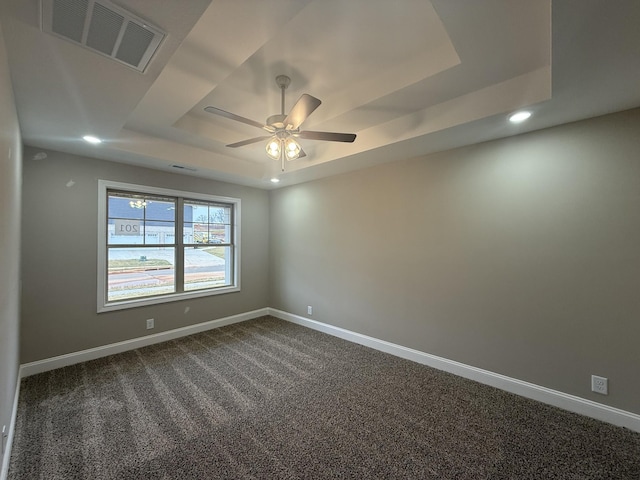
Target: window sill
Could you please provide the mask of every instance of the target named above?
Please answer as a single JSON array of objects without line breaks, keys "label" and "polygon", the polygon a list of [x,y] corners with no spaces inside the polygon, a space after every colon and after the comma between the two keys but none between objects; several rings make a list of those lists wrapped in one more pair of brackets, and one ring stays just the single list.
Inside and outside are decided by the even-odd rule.
[{"label": "window sill", "polygon": [[226,287],[222,287],[214,289],[169,294],[160,296],[127,300],[105,303],[102,301],[99,302],[97,313],[107,312],[147,306],[197,298],[212,296],[236,292],[240,291],[240,287],[235,285]]}]

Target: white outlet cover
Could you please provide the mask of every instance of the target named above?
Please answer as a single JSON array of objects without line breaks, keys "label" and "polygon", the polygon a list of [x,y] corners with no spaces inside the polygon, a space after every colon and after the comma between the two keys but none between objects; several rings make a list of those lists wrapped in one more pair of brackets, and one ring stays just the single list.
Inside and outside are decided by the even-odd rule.
[{"label": "white outlet cover", "polygon": [[608,380],[606,377],[602,377],[593,375],[591,377],[591,391],[601,394],[606,395],[608,394]]}]

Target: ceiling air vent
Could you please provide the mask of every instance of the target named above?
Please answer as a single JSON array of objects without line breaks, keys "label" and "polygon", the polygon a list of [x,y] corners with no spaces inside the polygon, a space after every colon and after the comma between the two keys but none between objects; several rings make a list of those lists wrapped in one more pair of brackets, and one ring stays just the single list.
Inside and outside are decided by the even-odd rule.
[{"label": "ceiling air vent", "polygon": [[90,49],[142,72],[144,71],[165,35],[162,31],[120,7],[106,0],[41,0],[42,8],[42,30]]},{"label": "ceiling air vent", "polygon": [[182,170],[193,171],[193,172],[197,171],[197,169],[181,165],[175,164],[174,164],[170,167]]}]

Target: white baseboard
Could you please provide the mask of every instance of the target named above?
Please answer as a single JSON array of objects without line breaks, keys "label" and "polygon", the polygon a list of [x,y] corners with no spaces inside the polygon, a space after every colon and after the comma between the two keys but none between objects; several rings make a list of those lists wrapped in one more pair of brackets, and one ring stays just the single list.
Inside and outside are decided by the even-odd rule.
[{"label": "white baseboard", "polygon": [[147,346],[232,324],[242,322],[270,314],[268,307],[257,310],[201,323],[146,336],[76,352],[24,364],[20,367],[21,377],[25,377],[63,367]]},{"label": "white baseboard", "polygon": [[275,309],[269,308],[269,315],[316,330],[359,344],[422,364],[466,378],[557,407],[635,431],[640,433],[640,415],[579,397],[464,364],[347,330],[342,328],[330,325]]},{"label": "white baseboard", "polygon": [[21,375],[18,373],[11,416],[6,444],[3,457],[2,465],[0,471],[0,480],[7,480],[14,435],[16,423],[20,386]]}]

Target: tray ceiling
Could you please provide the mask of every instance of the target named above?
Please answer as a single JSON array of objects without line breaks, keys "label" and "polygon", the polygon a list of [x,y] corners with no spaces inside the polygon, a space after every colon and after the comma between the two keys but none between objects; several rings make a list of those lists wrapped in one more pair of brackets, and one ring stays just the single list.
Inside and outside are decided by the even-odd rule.
[{"label": "tray ceiling", "polygon": [[[284,185],[508,135],[640,105],[637,48],[640,38],[636,28],[640,15],[637,1],[612,2],[587,0],[574,9],[570,0],[528,2],[508,0],[400,0],[392,2],[364,0],[189,0],[124,0],[114,3],[167,33],[143,74],[41,30],[39,0],[8,0],[2,7],[2,28],[7,47],[23,138],[26,144],[176,172],[175,163],[189,168],[182,173],[268,188],[271,176],[279,175]],[[321,99],[322,104],[304,124],[305,129],[357,133],[353,145],[301,139],[307,157],[288,163],[284,174],[266,155],[262,143],[231,150],[224,145],[264,134],[255,128],[206,113],[204,107],[211,105],[260,122],[280,111],[280,92],[274,78],[281,73],[291,77],[285,110],[304,92]],[[505,124],[506,115],[525,106],[535,113],[531,121],[518,127]],[[105,141],[95,148],[80,140],[85,133],[99,136]],[[589,75],[608,81],[597,86]],[[620,88],[635,81],[635,89]]]}]

